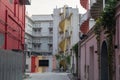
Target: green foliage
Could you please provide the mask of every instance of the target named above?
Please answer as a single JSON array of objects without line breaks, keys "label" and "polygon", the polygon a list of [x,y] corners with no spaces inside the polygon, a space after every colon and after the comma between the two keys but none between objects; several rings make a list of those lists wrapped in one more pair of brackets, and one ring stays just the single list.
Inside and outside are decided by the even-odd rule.
[{"label": "green foliage", "polygon": [[115,33],[115,26],[116,22],[115,17],[115,11],[116,13],[115,9],[117,1],[118,0],[108,0],[108,1],[102,13],[101,12],[101,16],[96,20],[95,29],[94,28],[95,34],[99,35],[99,33],[102,26],[104,30],[105,28],[105,31],[106,29],[105,34],[110,34],[108,33],[113,34]]},{"label": "green foliage", "polygon": [[95,29],[94,27],[94,32],[97,36],[96,38],[99,42],[100,38],[101,26],[102,26],[101,23],[101,18],[99,18],[96,20]]},{"label": "green foliage", "polygon": [[115,26],[116,22],[115,17],[115,11],[116,13],[115,9],[117,1],[115,0],[108,0],[108,1],[101,15],[100,20],[101,24],[106,31],[105,34],[110,34],[108,33],[114,34],[115,32]]},{"label": "green foliage", "polygon": [[60,60],[61,58],[62,57],[58,54],[55,55],[55,56],[57,60]]},{"label": "green foliage", "polygon": [[76,59],[78,55],[78,43],[77,43],[73,46],[72,50],[73,49],[76,55]]},{"label": "green foliage", "polygon": [[67,56],[66,57],[66,61],[69,65],[71,61],[71,56],[69,55]]},{"label": "green foliage", "polygon": [[[109,66],[108,64],[109,68],[109,79],[112,80],[113,79],[113,75],[112,77],[114,69],[113,66],[113,59],[114,53],[113,40],[113,36],[115,33],[116,20],[115,19],[115,14],[116,10],[115,12],[116,9],[115,9],[117,2],[117,0],[108,0],[106,5],[101,15],[96,21],[96,22],[95,26],[94,31],[97,37],[96,37],[98,45],[97,48],[98,46],[98,51],[99,53],[97,54],[100,54],[100,33],[103,28],[105,31],[104,35],[105,33],[107,36],[108,50],[108,60]],[[99,57],[98,61],[100,61],[100,55],[97,56],[99,56],[98,59]],[[99,63],[100,65],[100,62]]]}]

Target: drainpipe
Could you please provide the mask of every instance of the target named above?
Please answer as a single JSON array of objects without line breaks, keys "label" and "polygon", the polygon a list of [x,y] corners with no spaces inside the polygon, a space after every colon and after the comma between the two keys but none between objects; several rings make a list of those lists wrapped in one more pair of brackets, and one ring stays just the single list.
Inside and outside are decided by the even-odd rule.
[{"label": "drainpipe", "polygon": [[78,80],[81,80],[81,41],[80,36],[81,38],[81,32],[79,32],[79,36],[78,49],[78,66],[77,64],[78,68],[78,75],[77,73]]},{"label": "drainpipe", "polygon": [[7,15],[8,13],[6,9],[5,14],[5,49],[7,49]]},{"label": "drainpipe", "polygon": [[78,68],[78,80],[82,80],[80,79],[81,77],[81,56],[80,58],[81,52],[81,42],[79,40],[78,45],[78,66],[77,64]]}]

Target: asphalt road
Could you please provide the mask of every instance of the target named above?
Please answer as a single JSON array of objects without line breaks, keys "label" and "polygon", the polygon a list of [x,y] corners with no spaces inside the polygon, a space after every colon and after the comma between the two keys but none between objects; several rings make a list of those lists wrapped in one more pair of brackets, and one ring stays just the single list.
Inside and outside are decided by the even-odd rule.
[{"label": "asphalt road", "polygon": [[48,73],[30,73],[30,77],[24,80],[70,80],[68,76],[68,73],[54,73],[50,72]]}]

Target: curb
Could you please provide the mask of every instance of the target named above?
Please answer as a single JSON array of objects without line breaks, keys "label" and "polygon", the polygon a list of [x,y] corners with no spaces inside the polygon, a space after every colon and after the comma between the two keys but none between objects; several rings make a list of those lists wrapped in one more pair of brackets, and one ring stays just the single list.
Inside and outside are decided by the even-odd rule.
[{"label": "curb", "polygon": [[73,74],[69,73],[71,74],[66,75],[68,76],[70,80],[77,80],[77,77],[73,76]]}]

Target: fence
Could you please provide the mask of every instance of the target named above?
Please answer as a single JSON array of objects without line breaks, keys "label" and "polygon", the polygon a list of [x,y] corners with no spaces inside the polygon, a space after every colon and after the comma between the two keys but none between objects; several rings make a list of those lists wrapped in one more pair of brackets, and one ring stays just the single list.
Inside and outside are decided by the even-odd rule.
[{"label": "fence", "polygon": [[2,50],[0,48],[0,80],[22,80],[23,72],[23,54],[21,52],[17,52]]}]

